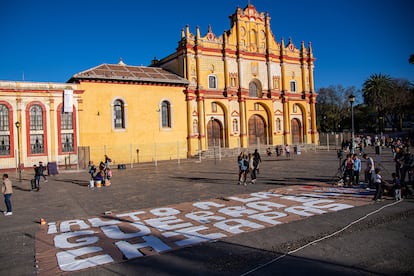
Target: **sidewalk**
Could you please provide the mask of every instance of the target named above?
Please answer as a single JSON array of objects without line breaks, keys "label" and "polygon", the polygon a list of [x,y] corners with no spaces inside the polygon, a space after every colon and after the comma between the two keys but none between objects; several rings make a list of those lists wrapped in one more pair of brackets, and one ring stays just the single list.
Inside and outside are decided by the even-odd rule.
[{"label": "sidewalk", "polygon": [[[34,273],[35,236],[40,226],[38,221],[42,218],[49,222],[77,219],[103,215],[107,211],[118,213],[149,208],[155,208],[176,204],[228,197],[234,195],[265,191],[276,188],[294,185],[327,186],[336,183],[335,174],[339,163],[334,150],[329,152],[305,152],[288,160],[283,157],[271,157],[263,156],[257,183],[246,187],[237,185],[237,163],[234,159],[212,160],[181,160],[180,164],[175,161],[159,162],[157,167],[152,164],[141,164],[125,170],[115,170],[111,186],[91,189],[88,186],[90,177],[86,171],[76,171],[72,172],[62,171],[57,175],[48,177],[48,183],[41,183],[41,189],[38,193],[30,189],[31,172],[24,172],[22,183],[18,182],[13,174],[9,174],[14,186],[14,193],[12,197],[13,216],[0,218],[0,273],[8,272],[12,275],[26,275]],[[305,226],[309,236],[317,235],[319,231],[323,232],[324,228],[311,224],[323,222],[329,217],[341,220],[339,213],[355,216],[368,210],[375,210],[379,205],[370,205],[358,207],[332,214],[314,217],[285,225],[280,228],[295,227],[292,233],[287,234],[283,241],[280,237],[272,237],[271,232],[277,231],[277,226],[256,232],[235,236],[229,239],[234,242],[229,247],[231,252],[238,244],[247,250],[259,250],[263,256],[268,255],[268,251],[290,240],[294,241],[305,238],[303,231]],[[191,248],[160,255],[121,263],[83,272],[89,275],[110,275],[118,271],[122,274],[125,268],[126,275],[131,275],[130,264],[152,261],[156,263],[171,255],[192,252]],[[384,151],[382,156],[383,178],[390,181],[393,167],[390,152]],[[412,214],[413,207],[409,200],[398,206],[394,212]],[[218,263],[206,269],[215,271],[225,268],[225,264]],[[207,250],[204,257],[208,259],[212,244],[198,246]],[[182,268],[176,267],[180,274],[185,274],[190,271],[185,263]],[[166,265],[167,270],[161,270],[165,276],[172,268]],[[294,232],[299,233],[302,237],[295,236]],[[150,268],[148,275],[154,274]],[[224,266],[219,268],[213,266]]]}]

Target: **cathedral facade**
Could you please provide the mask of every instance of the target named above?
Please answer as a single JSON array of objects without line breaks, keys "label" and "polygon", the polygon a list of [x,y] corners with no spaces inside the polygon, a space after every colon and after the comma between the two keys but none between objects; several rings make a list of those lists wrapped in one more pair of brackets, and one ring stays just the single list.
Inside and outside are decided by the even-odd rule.
[{"label": "cathedral facade", "polygon": [[282,144],[317,143],[318,139],[316,124],[314,81],[313,74],[314,60],[311,43],[306,48],[303,41],[298,47],[290,40],[286,43],[283,38],[278,43],[270,28],[270,15],[263,13],[259,13],[253,5],[249,4],[245,9],[238,8],[230,17],[230,29],[217,36],[210,27],[205,35],[201,35],[197,26],[195,34],[190,32],[189,25],[183,30],[176,52],[159,60],[153,60],[153,65],[175,73],[190,81],[186,91],[188,141],[189,153],[194,153],[200,146],[202,150],[217,146],[228,148],[268,146]]}]

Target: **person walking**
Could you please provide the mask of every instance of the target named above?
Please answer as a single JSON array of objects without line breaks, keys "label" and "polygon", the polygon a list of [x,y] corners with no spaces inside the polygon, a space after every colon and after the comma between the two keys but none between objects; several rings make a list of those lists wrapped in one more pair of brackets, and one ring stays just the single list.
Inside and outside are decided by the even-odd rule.
[{"label": "person walking", "polygon": [[6,211],[4,211],[4,215],[7,216],[13,215],[12,214],[12,210],[11,197],[13,192],[12,189],[12,183],[10,179],[9,180],[8,175],[9,174],[5,173],[2,178],[3,179],[2,186],[2,192],[4,195],[5,203],[6,207]]},{"label": "person walking", "polygon": [[36,166],[38,165],[33,165],[34,169],[35,175],[34,173],[35,180],[35,184],[34,189],[35,187],[36,191],[39,191],[40,189],[40,178],[41,176],[40,167]]},{"label": "person walking", "polygon": [[44,176],[45,166],[44,168],[43,164],[41,160],[39,163],[39,167],[40,175],[42,178],[43,176],[44,182],[47,182],[47,179],[45,175]]},{"label": "person walking", "polygon": [[257,168],[257,164],[255,164],[255,161],[254,154],[249,153],[248,157],[249,163],[249,171],[251,179],[251,184],[255,184],[257,176],[256,177]]},{"label": "person walking", "polygon": [[260,154],[256,148],[253,154],[254,162],[256,169],[258,175],[259,173],[259,166],[262,161],[261,158]]}]

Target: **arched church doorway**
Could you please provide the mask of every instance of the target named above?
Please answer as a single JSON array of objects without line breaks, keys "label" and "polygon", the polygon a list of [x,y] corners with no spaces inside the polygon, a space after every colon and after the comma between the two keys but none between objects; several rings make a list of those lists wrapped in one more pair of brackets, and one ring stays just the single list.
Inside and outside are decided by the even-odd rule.
[{"label": "arched church doorway", "polygon": [[211,148],[219,146],[224,147],[223,134],[223,129],[222,125],[219,120],[213,119],[208,121],[207,128],[208,147]]},{"label": "arched church doorway", "polygon": [[249,146],[253,146],[258,144],[258,143],[262,144],[266,144],[266,138],[267,134],[266,129],[266,124],[264,120],[261,116],[257,115],[254,115],[249,118],[248,126],[249,138]]},{"label": "arched church doorway", "polygon": [[299,144],[303,142],[303,138],[302,131],[301,122],[297,119],[292,119],[291,124],[292,140],[292,144]]}]

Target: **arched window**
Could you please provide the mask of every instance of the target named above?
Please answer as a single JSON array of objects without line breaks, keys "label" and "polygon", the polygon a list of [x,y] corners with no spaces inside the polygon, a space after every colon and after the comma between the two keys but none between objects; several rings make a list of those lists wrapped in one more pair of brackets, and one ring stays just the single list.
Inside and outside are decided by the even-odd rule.
[{"label": "arched window", "polygon": [[43,118],[42,109],[40,105],[34,104],[30,109],[30,130],[43,130]]},{"label": "arched window", "polygon": [[30,153],[33,154],[41,154],[45,153],[44,129],[43,115],[43,111],[41,106],[37,104],[35,104],[30,107],[29,113],[30,133]]},{"label": "arched window", "polygon": [[10,155],[10,136],[9,115],[9,110],[6,105],[0,104],[0,154],[1,156],[6,155]]},{"label": "arched window", "polygon": [[251,81],[249,84],[249,97],[259,97],[259,99],[262,95],[261,86],[259,82],[257,81]]},{"label": "arched window", "polygon": [[171,128],[171,106],[169,102],[167,101],[163,101],[161,105],[161,113],[162,127],[165,128]]},{"label": "arched window", "polygon": [[114,101],[113,109],[114,115],[114,128],[117,129],[121,129],[125,128],[125,117],[124,104],[124,102],[118,99]]}]

